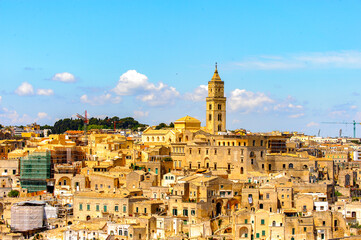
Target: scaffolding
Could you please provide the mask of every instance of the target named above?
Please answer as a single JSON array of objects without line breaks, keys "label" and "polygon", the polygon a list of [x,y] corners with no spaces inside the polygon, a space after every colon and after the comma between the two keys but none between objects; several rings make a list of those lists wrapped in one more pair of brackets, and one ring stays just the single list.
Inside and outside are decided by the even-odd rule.
[{"label": "scaffolding", "polygon": [[20,161],[20,180],[22,188],[28,189],[28,192],[33,192],[47,190],[47,179],[50,179],[51,175],[51,156],[49,151],[44,152],[35,152],[25,157],[22,157]]},{"label": "scaffolding", "polygon": [[26,202],[22,202],[14,204],[11,208],[11,230],[15,232],[25,232],[40,229],[44,227],[44,210],[45,202],[37,201],[30,201]]}]

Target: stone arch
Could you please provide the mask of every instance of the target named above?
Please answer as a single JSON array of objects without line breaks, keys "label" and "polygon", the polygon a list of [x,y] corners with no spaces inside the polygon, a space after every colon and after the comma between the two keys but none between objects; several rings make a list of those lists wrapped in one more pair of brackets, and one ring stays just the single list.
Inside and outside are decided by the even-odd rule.
[{"label": "stone arch", "polygon": [[232,211],[236,210],[237,206],[240,204],[239,200],[236,199],[236,198],[232,198],[228,200],[227,204],[227,208],[232,210]]},{"label": "stone arch", "polygon": [[239,230],[239,237],[242,238],[248,238],[248,228],[246,227],[241,227]]},{"label": "stone arch", "polygon": [[218,216],[222,214],[222,202],[217,202],[216,205],[216,216]]},{"label": "stone arch", "polygon": [[69,186],[71,185],[71,179],[69,177],[65,176],[61,177],[58,181],[58,185]]}]

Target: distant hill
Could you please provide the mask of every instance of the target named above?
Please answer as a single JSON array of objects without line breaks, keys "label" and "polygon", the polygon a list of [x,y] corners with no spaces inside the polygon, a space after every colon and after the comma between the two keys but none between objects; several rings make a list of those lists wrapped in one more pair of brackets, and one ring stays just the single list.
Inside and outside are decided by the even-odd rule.
[{"label": "distant hill", "polygon": [[[140,123],[131,117],[121,118],[115,116],[111,118],[106,117],[105,119],[95,118],[93,117],[89,119],[88,129],[114,129],[114,122],[116,122],[116,129],[129,129],[136,130],[140,127],[145,129],[146,125]],[[83,130],[84,124],[83,120],[79,119],[66,118],[57,121],[53,126],[45,126],[50,128],[53,134],[60,134],[65,132],[68,130]]]}]

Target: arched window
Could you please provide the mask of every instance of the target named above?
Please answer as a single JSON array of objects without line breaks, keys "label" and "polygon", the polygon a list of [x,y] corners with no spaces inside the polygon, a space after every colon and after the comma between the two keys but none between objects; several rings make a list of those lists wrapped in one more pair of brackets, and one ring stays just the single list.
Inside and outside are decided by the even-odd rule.
[{"label": "arched window", "polygon": [[273,221],[272,224],[272,226],[276,226],[276,221]]},{"label": "arched window", "polygon": [[244,172],[244,170],[242,166],[240,169],[240,174],[243,174]]},{"label": "arched window", "polygon": [[292,163],[290,163],[289,166],[290,169],[294,169],[292,168],[294,167]]},{"label": "arched window", "polygon": [[212,119],[212,114],[209,114],[209,121],[213,120]]},{"label": "arched window", "polygon": [[255,155],[253,151],[250,152],[250,157],[254,157]]},{"label": "arched window", "polygon": [[221,125],[218,125],[218,131],[221,131],[222,128]]},{"label": "arched window", "polygon": [[222,114],[218,114],[218,121],[222,121]]},{"label": "arched window", "polygon": [[218,104],[218,110],[221,110],[221,104]]},{"label": "arched window", "polygon": [[209,104],[209,110],[212,110],[212,104]]}]

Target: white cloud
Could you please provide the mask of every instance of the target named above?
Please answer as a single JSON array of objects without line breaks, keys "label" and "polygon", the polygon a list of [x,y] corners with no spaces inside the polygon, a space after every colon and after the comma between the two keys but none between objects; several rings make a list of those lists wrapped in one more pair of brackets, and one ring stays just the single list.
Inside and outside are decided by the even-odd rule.
[{"label": "white cloud", "polygon": [[148,77],[146,75],[139,73],[135,70],[128,70],[127,72],[121,75],[117,84],[115,88],[112,89],[112,91],[121,96],[126,95],[133,95],[137,96],[136,98],[146,103],[151,106],[155,106],[167,104],[172,104],[174,99],[180,96],[179,92],[173,87],[167,85],[161,82],[156,85],[148,81]]},{"label": "white cloud", "polygon": [[40,112],[37,114],[37,118],[40,119],[48,118],[48,114],[44,112]]},{"label": "white cloud", "polygon": [[37,89],[37,95],[49,96],[54,94],[54,91],[51,89]]},{"label": "white cloud", "polygon": [[291,115],[287,116],[290,118],[299,118],[305,115],[303,114],[305,113],[300,113]]},{"label": "white cloud", "polygon": [[259,109],[267,104],[273,103],[275,101],[263,93],[257,92],[259,93],[250,92],[252,91],[247,91],[244,89],[236,89],[231,92],[231,95],[229,99],[229,105],[231,110],[234,111],[239,110],[247,112]]},{"label": "white cloud", "polygon": [[148,79],[146,75],[139,73],[135,70],[128,70],[128,71],[120,76],[118,83],[114,89],[113,90],[116,94],[121,95],[128,95],[132,94],[138,90],[144,90],[146,89],[155,87],[154,85],[148,82]]},{"label": "white cloud", "polygon": [[179,97],[180,93],[173,87],[169,87],[165,85],[161,88],[150,92],[150,93],[143,95],[138,96],[137,98],[151,106],[158,106],[168,104],[173,104],[175,99]]},{"label": "white cloud", "polygon": [[148,117],[149,112],[147,111],[139,111],[135,110],[134,113],[134,115],[133,115],[135,119],[139,118]]},{"label": "white cloud", "polygon": [[92,105],[103,105],[109,102],[116,104],[120,102],[121,101],[121,97],[117,96],[111,96],[113,95],[109,93],[105,93],[102,95],[89,97],[89,96],[85,94],[80,97],[81,102],[86,103]]},{"label": "white cloud", "polygon": [[23,82],[15,91],[15,93],[19,95],[19,96],[23,96],[32,95],[34,94],[34,90],[32,85],[27,82]]},{"label": "white cloud", "polygon": [[193,93],[187,93],[184,95],[185,99],[196,102],[200,101],[204,101],[208,94],[208,86],[206,85],[201,85],[195,89]]},{"label": "white cloud", "polygon": [[282,102],[275,105],[274,108],[275,111],[288,111],[286,112],[293,111],[302,110],[303,108],[303,106],[301,105],[296,105],[292,103],[290,103],[286,101],[287,102]]},{"label": "white cloud", "polygon": [[282,56],[261,56],[252,58],[239,62],[233,63],[237,66],[243,69],[262,70],[286,70],[293,69],[316,68],[350,68],[357,69],[361,68],[361,51],[340,51],[338,52],[317,52],[302,54],[297,54]]},{"label": "white cloud", "polygon": [[30,116],[26,114],[20,115],[14,110],[10,110],[6,108],[2,108],[1,110],[0,108],[0,122],[7,124],[5,125],[22,124],[28,124],[32,122],[33,122],[33,120]]},{"label": "white cloud", "polygon": [[313,121],[309,123],[305,126],[309,127],[312,127],[319,126],[319,123],[313,122]]},{"label": "white cloud", "polygon": [[71,82],[75,82],[76,80],[75,76],[73,74],[66,72],[62,72],[64,73],[56,73],[52,78],[52,80],[57,81],[69,83]]}]

